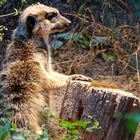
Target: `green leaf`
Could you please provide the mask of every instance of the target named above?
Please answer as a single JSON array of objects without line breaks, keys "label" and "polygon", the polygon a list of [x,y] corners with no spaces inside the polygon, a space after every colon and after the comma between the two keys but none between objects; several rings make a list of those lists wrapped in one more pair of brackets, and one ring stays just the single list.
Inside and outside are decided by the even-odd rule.
[{"label": "green leaf", "polygon": [[140,113],[135,113],[137,112],[133,113],[129,113],[125,115],[125,119],[129,122],[127,122],[128,126],[128,129],[133,133],[135,133],[137,128],[138,123],[140,123]]},{"label": "green leaf", "polygon": [[60,48],[64,43],[65,42],[59,41],[55,41],[51,43],[52,48],[55,50]]},{"label": "green leaf", "polygon": [[108,54],[102,54],[102,58],[106,61],[109,62],[110,61],[114,61],[115,60],[115,56]]},{"label": "green leaf", "polygon": [[93,126],[86,128],[86,131],[91,132],[93,132],[93,130],[98,129],[100,129],[101,128],[98,121],[96,119],[93,124]]},{"label": "green leaf", "polygon": [[6,115],[10,117],[11,116],[13,116],[14,112],[7,111],[6,114]]},{"label": "green leaf", "polygon": [[75,135],[79,135],[80,134],[79,130],[75,129],[73,130],[71,130],[71,134]]},{"label": "green leaf", "polygon": [[55,38],[60,38],[66,40],[71,39],[72,38],[72,34],[69,32],[65,33],[60,33],[52,36]]},{"label": "green leaf", "polygon": [[41,135],[37,138],[35,139],[38,140],[49,140],[49,136],[47,132],[45,130],[42,135]]},{"label": "green leaf", "polygon": [[114,116],[118,119],[123,119],[127,121],[127,125],[129,130],[131,131],[129,132],[135,133],[137,128],[138,123],[140,123],[140,113],[136,112],[131,112],[133,113],[122,114],[124,113],[118,113]]},{"label": "green leaf", "polygon": [[129,120],[127,124],[128,126],[128,130],[129,128],[130,132],[135,133],[137,128],[138,123],[134,122],[136,121],[130,120]]},{"label": "green leaf", "polygon": [[131,112],[133,113],[129,113],[125,115],[125,117],[128,121],[131,120],[132,120],[138,123],[140,122],[140,113],[136,112]]},{"label": "green leaf", "polygon": [[104,43],[106,39],[106,37],[93,36],[91,39],[91,43],[94,45],[95,44]]},{"label": "green leaf", "polygon": [[15,133],[12,137],[13,139],[14,140],[25,140],[25,138],[20,134]]},{"label": "green leaf", "polygon": [[16,124],[12,123],[11,124],[11,129],[12,127],[15,131],[17,128]]},{"label": "green leaf", "polygon": [[4,34],[3,31],[8,29],[4,26],[2,25],[0,25],[0,41],[4,40],[3,39]]},{"label": "green leaf", "polygon": [[64,139],[65,140],[71,140],[71,136],[70,135],[66,135]]},{"label": "green leaf", "polygon": [[21,0],[22,5],[23,3],[27,3],[27,1],[25,0]]},{"label": "green leaf", "polygon": [[95,120],[92,128],[95,129],[99,129],[100,127],[99,122],[96,120]]},{"label": "green leaf", "polygon": [[85,6],[87,2],[86,2],[80,6],[78,10],[78,13],[81,14],[84,12]]},{"label": "green leaf", "polygon": [[85,129],[87,130],[85,131],[89,132],[93,132],[93,129],[90,127],[89,127]]},{"label": "green leaf", "polygon": [[134,13],[135,18],[138,18],[136,19],[140,21],[140,8],[138,11],[137,9]]},{"label": "green leaf", "polygon": [[10,133],[10,124],[6,123],[3,127],[0,132],[0,140],[5,140],[6,138],[6,136],[7,138]]},{"label": "green leaf", "polygon": [[63,120],[61,121],[60,122],[60,126],[68,129],[74,129],[75,127],[73,124],[73,123]]},{"label": "green leaf", "polygon": [[81,128],[86,128],[87,126],[90,122],[89,121],[85,121],[79,120],[81,121],[76,121],[73,125],[77,127],[78,126],[83,127]]},{"label": "green leaf", "polygon": [[0,7],[4,5],[6,1],[7,0],[0,0]]},{"label": "green leaf", "polygon": [[77,33],[73,33],[75,34],[72,34],[72,38],[78,41],[84,40],[84,39],[83,35]]},{"label": "green leaf", "polygon": [[72,33],[68,32],[66,33],[62,33],[54,35],[51,37],[63,39],[65,40],[74,39],[78,41],[84,40],[84,37],[80,34],[76,33]]},{"label": "green leaf", "polygon": [[19,11],[15,8],[14,7],[15,12],[15,16],[17,16],[19,13]]},{"label": "green leaf", "polygon": [[0,118],[0,125],[3,126],[4,126],[7,120],[4,118]]}]

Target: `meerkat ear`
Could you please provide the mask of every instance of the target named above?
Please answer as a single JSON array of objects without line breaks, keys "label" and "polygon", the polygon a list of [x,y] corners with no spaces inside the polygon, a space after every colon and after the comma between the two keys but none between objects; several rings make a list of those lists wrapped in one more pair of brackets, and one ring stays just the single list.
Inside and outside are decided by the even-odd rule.
[{"label": "meerkat ear", "polygon": [[31,16],[28,16],[25,22],[24,22],[21,20],[19,20],[19,23],[17,27],[14,31],[13,34],[12,39],[16,39],[17,38],[22,40],[26,40],[30,39],[32,35],[32,31],[35,25],[36,19],[35,21],[35,17]]},{"label": "meerkat ear", "polygon": [[32,35],[32,31],[35,25],[36,20],[35,17],[32,16],[28,16],[26,20],[26,24],[27,30],[30,36]]}]

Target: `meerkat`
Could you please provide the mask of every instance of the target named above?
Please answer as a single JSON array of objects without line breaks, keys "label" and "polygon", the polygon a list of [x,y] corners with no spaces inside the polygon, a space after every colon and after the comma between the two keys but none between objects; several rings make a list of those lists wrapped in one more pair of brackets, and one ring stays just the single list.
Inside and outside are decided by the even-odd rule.
[{"label": "meerkat", "polygon": [[[50,34],[63,31],[70,25],[71,21],[62,16],[57,9],[40,4],[36,4],[28,7],[21,13],[17,27],[14,31],[11,42],[8,46],[6,52],[5,58],[2,64],[2,70],[0,74],[0,81],[1,85],[0,94],[0,116],[4,117],[13,122],[16,123],[17,127],[24,127],[33,129],[36,133],[40,134],[42,133],[41,129],[41,125],[44,123],[41,114],[42,109],[46,106],[50,107],[49,106],[49,94],[55,89],[62,86],[67,84],[69,80],[82,80],[91,81],[91,78],[81,75],[71,75],[69,76],[55,72],[51,66],[51,54],[50,47],[48,42],[48,38]],[[5,112],[9,112],[9,111],[14,115],[10,116]]]}]

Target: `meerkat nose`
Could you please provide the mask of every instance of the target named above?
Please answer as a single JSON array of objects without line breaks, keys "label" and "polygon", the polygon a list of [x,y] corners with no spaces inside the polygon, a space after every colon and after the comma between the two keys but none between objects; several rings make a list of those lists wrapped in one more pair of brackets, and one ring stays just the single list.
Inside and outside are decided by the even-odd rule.
[{"label": "meerkat nose", "polygon": [[71,22],[71,21],[67,19],[65,23],[65,26],[68,27],[70,26]]},{"label": "meerkat nose", "polygon": [[71,22],[69,19],[67,23],[68,25],[68,27],[71,23]]},{"label": "meerkat nose", "polygon": [[68,22],[69,26],[71,23],[71,21],[69,19]]}]

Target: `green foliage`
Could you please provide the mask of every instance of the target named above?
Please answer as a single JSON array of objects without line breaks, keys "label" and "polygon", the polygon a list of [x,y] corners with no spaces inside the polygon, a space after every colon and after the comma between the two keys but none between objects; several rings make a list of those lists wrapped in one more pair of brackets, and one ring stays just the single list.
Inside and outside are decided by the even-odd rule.
[{"label": "green foliage", "polygon": [[82,14],[84,11],[85,7],[87,3],[86,1],[85,3],[84,3],[79,7],[78,12],[78,13]]},{"label": "green foliage", "polygon": [[79,33],[74,33],[68,32],[66,33],[62,33],[55,35],[54,35],[51,37],[57,39],[51,43],[51,47],[55,50],[60,48],[62,46],[68,41],[70,40],[73,41],[76,46],[80,46],[84,48],[88,48],[95,45],[102,42],[101,41],[99,38],[92,37],[91,38],[89,34],[89,37],[85,37],[87,36]]},{"label": "green foliage", "polygon": [[14,8],[14,12],[13,12],[6,14],[0,15],[0,18],[3,18],[9,16],[17,16],[20,12],[21,14],[21,9],[18,9]]},{"label": "green foliage", "polygon": [[78,121],[77,121],[73,123],[68,121],[63,120],[59,120],[61,121],[59,122],[61,127],[64,127],[68,129],[68,130],[72,130],[78,127],[79,126],[83,128],[86,128],[87,126],[90,122]]},{"label": "green foliage", "polygon": [[135,17],[136,18],[140,21],[140,0],[128,0],[128,4],[131,5],[133,12],[133,14]]},{"label": "green foliage", "polygon": [[27,140],[20,134],[15,133],[12,135],[12,139],[15,140]]},{"label": "green foliage", "polygon": [[21,2],[22,4],[27,3],[27,0],[21,0]]},{"label": "green foliage", "polygon": [[67,129],[67,133],[64,139],[65,140],[80,140],[80,132],[78,128],[79,128],[79,127],[88,132],[93,132],[93,130],[102,128],[99,126],[99,123],[96,119],[93,124],[94,125],[91,125],[92,121],[92,117],[90,116],[88,116],[88,120],[86,121],[80,120],[73,122],[66,121],[64,120],[60,120],[59,122],[60,126]]},{"label": "green foliage", "polygon": [[0,7],[4,5],[6,1],[7,0],[0,0]]},{"label": "green foliage", "polygon": [[0,121],[0,140],[4,140],[9,137],[10,137],[14,140],[25,140],[25,139],[22,135],[17,133],[16,130],[17,129],[15,124],[9,122],[3,118],[1,118]]},{"label": "green foliage", "polygon": [[110,61],[114,62],[112,61],[116,61],[114,60],[116,59],[114,54],[111,54],[103,53],[102,56],[103,59],[108,62]]},{"label": "green foliage", "polygon": [[140,113],[138,112],[130,112],[132,113],[122,114],[124,113],[119,113],[114,116],[118,119],[122,119],[127,121],[127,125],[130,132],[135,134],[137,127],[138,123],[140,123]]},{"label": "green foliage", "polygon": [[72,140],[70,139],[79,140],[80,138],[80,133],[78,129],[78,127],[86,128],[86,126],[90,123],[82,121],[78,121],[74,122],[74,123],[63,120],[62,119],[59,123],[61,127],[66,128],[67,129],[67,133],[64,139],[65,140]]},{"label": "green foliage", "polygon": [[[79,121],[71,122],[59,119],[58,117],[49,112],[50,118],[52,118],[59,123],[60,127],[65,128],[66,128],[67,132],[66,136],[65,136],[64,140],[80,140],[80,133],[79,128],[81,128],[86,131],[89,132],[93,132],[93,130],[98,129],[100,129],[99,123],[96,119],[93,124],[91,124],[92,119],[93,118],[89,116],[87,121],[77,120]],[[15,124],[8,122],[6,119],[2,118],[0,120],[0,140],[6,140],[8,138],[12,138],[12,140],[29,140],[22,130],[22,133],[21,130],[17,128]],[[44,128],[42,136],[41,134],[35,137],[36,140],[49,140],[50,135],[48,133]]]},{"label": "green foliage", "polygon": [[[17,16],[20,12],[21,14],[21,8],[20,8],[18,9],[14,8],[14,11],[10,13],[0,15],[0,18],[3,18],[9,16]],[[4,5],[6,1],[7,0],[0,0],[0,7]],[[27,2],[27,0],[20,0],[21,2],[21,7],[22,7],[23,4]]]},{"label": "green foliage", "polygon": [[59,40],[55,41],[51,43],[51,47],[55,50],[60,48],[60,47],[64,45],[64,41],[60,41]]},{"label": "green foliage", "polygon": [[88,116],[88,119],[86,121],[80,120],[78,120],[74,122],[72,122],[60,119],[54,115],[51,115],[51,119],[52,118],[59,123],[60,127],[65,128],[66,128],[67,132],[67,133],[64,138],[64,140],[80,140],[80,133],[79,128],[81,128],[85,131],[90,132],[92,132],[96,129],[100,129],[101,127],[99,126],[99,122],[96,120],[95,119],[93,123],[92,118],[92,116]]},{"label": "green foliage", "polygon": [[2,128],[0,132],[0,139],[3,140],[7,138],[10,133],[9,134],[10,130],[10,127],[11,129],[10,124],[6,123]]},{"label": "green foliage", "polygon": [[[17,129],[16,125],[7,121],[6,119],[2,118],[0,120],[0,140],[6,140],[7,138],[11,138],[13,140],[30,140],[25,135],[23,131],[22,132],[18,132],[22,130],[19,129]],[[37,140],[49,140],[49,136],[47,132],[44,130],[42,135],[39,135],[34,138]]]},{"label": "green foliage", "polygon": [[135,133],[137,128],[138,123],[140,123],[140,113],[134,112],[133,113],[129,113],[124,116],[124,117],[127,121],[127,123],[129,130],[133,133]]},{"label": "green foliage", "polygon": [[45,131],[43,131],[43,134],[37,137],[36,140],[49,140],[49,136],[47,132]]},{"label": "green foliage", "polygon": [[0,43],[3,39],[4,34],[3,32],[4,30],[8,30],[7,29],[5,26],[1,25],[0,26]]},{"label": "green foliage", "polygon": [[93,132],[93,130],[100,129],[101,129],[101,128],[98,121],[96,119],[91,127],[87,127],[86,130],[88,132]]}]

